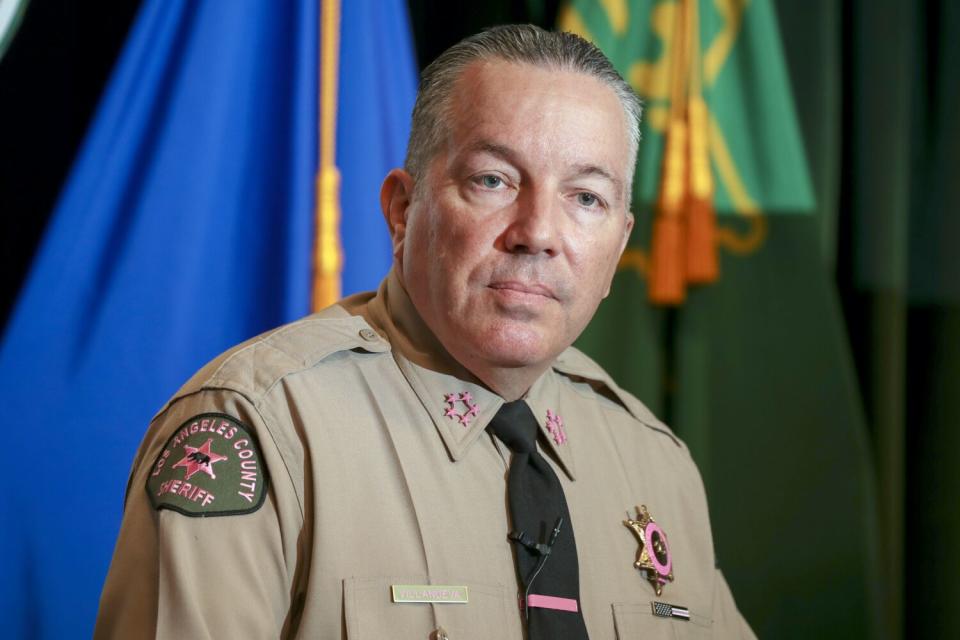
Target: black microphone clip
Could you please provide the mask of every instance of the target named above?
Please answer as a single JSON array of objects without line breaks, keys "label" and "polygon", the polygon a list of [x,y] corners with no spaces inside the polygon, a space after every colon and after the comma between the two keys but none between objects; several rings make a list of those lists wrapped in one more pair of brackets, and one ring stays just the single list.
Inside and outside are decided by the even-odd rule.
[{"label": "black microphone clip", "polygon": [[542,556],[549,556],[558,536],[563,522],[563,518],[559,517],[556,522],[555,526],[551,533],[548,543],[538,543],[524,531],[513,531],[508,534],[508,538],[513,541],[517,542],[532,552]]}]

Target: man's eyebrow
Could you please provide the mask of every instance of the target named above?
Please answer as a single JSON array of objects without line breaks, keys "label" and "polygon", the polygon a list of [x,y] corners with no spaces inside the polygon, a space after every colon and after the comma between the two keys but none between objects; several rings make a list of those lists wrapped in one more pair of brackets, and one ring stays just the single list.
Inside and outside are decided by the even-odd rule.
[{"label": "man's eyebrow", "polygon": [[495,143],[488,141],[481,140],[469,146],[466,150],[470,153],[486,153],[510,162],[514,161],[516,153],[513,149],[505,145]]},{"label": "man's eyebrow", "polygon": [[622,191],[624,187],[623,182],[607,170],[600,166],[591,164],[575,165],[572,169],[572,177],[598,176],[611,182],[618,191]]}]

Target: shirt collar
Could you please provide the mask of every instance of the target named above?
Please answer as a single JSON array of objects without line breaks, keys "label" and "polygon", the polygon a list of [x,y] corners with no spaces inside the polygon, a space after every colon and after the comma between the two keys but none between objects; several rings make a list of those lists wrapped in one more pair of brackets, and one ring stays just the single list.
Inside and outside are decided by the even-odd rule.
[{"label": "shirt collar", "polygon": [[[551,367],[536,381],[524,398],[530,407],[537,420],[542,436],[540,443],[545,442],[548,449],[559,462],[564,471],[571,480],[575,480],[574,451],[570,437],[571,426],[564,422],[564,416],[575,416],[584,412],[577,412],[572,405],[571,394],[563,392],[564,381]],[[575,425],[576,436],[584,437],[588,432],[585,425]]]},{"label": "shirt collar", "polygon": [[[394,359],[410,386],[429,415],[452,460],[458,461],[465,456],[473,443],[483,435],[488,424],[504,403],[504,399],[490,390],[450,355],[420,317],[395,273],[392,269],[378,290],[377,295],[355,311],[363,315],[367,322],[390,342]],[[524,398],[535,415],[547,446],[570,479],[574,479],[573,455],[570,441],[558,437],[558,431],[564,434],[561,384],[557,373],[549,368],[534,384]],[[548,420],[548,416],[560,416],[559,422],[556,418]]]}]

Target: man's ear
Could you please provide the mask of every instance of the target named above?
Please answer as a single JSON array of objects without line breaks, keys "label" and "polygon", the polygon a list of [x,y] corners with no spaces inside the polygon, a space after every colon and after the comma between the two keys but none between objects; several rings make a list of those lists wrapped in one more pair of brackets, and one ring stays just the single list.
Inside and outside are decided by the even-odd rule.
[{"label": "man's ear", "polygon": [[625,250],[631,234],[635,221],[633,213],[628,210],[626,213],[625,226],[624,225],[623,235],[617,256],[617,263],[615,263],[611,277],[608,281],[602,297],[605,298],[609,295],[612,284],[612,278],[616,271],[617,265]]},{"label": "man's ear", "polygon": [[393,252],[398,267],[402,260],[407,218],[413,195],[414,181],[412,176],[403,169],[395,168],[389,172],[382,184],[380,195],[381,208],[391,236]]},{"label": "man's ear", "polygon": [[622,256],[630,237],[635,221],[633,213],[629,209],[626,213],[626,222],[620,249],[618,256]]}]

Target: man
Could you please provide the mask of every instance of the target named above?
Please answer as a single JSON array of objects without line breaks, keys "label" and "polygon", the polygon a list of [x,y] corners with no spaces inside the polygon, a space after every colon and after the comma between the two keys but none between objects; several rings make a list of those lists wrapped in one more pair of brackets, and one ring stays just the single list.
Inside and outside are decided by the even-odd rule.
[{"label": "man", "polygon": [[103,592],[97,637],[505,638],[752,637],[715,565],[703,486],[686,449],[663,424],[586,357],[570,347],[606,295],[634,221],[627,208],[637,142],[638,101],[600,52],[578,37],[516,25],[489,30],[455,45],[424,71],[405,167],[387,175],[380,198],[393,241],[395,266],[376,294],[362,294],[233,349],[197,373],[156,416],[135,460],[117,551]]}]

